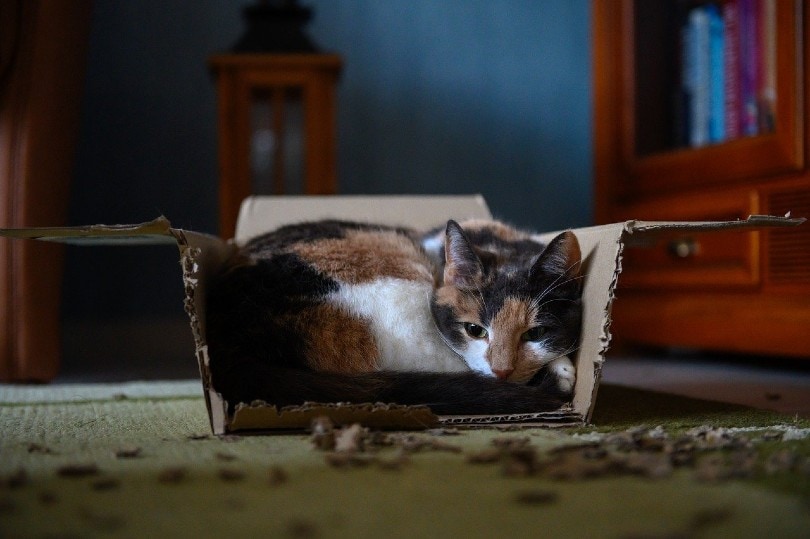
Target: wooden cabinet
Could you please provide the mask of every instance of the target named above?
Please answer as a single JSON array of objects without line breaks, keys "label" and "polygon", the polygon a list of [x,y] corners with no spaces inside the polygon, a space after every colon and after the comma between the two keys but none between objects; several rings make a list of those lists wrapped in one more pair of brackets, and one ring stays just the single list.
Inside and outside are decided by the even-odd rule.
[{"label": "wooden cabinet", "polygon": [[[695,123],[690,94],[684,98],[684,87],[694,74],[694,59],[686,56],[692,12],[710,3],[679,0],[593,0],[595,212],[598,223],[632,220],[720,220],[744,218],[752,214],[791,214],[796,217],[810,217],[810,189],[808,113],[809,2],[789,0],[728,0],[709,9],[753,9],[768,22],[757,21],[756,52],[766,57],[758,67],[758,85],[770,84],[769,102],[760,106],[760,126],[756,133],[742,133],[695,145],[686,124]],[[653,245],[626,249],[614,310],[614,332],[621,344],[681,347],[810,358],[810,222],[795,228],[669,236]],[[737,90],[726,81],[726,108],[730,91]],[[728,31],[729,20],[724,10],[720,16]],[[735,44],[746,38],[734,35]]]}]

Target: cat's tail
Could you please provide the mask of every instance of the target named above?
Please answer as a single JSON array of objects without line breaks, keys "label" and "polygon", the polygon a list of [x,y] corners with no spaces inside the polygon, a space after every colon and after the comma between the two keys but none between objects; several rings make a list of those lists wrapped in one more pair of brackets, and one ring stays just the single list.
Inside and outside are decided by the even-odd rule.
[{"label": "cat's tail", "polygon": [[519,385],[471,373],[381,372],[353,374],[318,372],[304,369],[273,366],[249,360],[233,363],[227,371],[214,371],[213,376],[214,388],[221,393],[231,408],[237,403],[258,400],[281,406],[301,404],[306,401],[321,402],[374,403],[378,402],[411,405],[426,404],[439,415],[530,413],[556,410],[567,400],[550,380],[536,385]]}]

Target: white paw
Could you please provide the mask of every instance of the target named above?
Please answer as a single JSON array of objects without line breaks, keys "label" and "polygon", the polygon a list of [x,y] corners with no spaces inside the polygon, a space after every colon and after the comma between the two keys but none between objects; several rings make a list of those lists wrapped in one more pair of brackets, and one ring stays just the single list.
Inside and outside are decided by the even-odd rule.
[{"label": "white paw", "polygon": [[567,356],[563,356],[552,361],[549,365],[549,371],[557,378],[557,385],[560,390],[567,394],[572,392],[573,390],[575,379],[575,368],[571,361]]}]

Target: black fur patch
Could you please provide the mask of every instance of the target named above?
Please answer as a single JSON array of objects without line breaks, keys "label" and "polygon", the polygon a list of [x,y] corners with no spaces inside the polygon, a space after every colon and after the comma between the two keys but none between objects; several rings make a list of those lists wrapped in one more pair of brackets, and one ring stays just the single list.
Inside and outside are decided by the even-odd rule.
[{"label": "black fur patch", "polygon": [[443,334],[455,346],[460,348],[464,345],[466,340],[460,329],[456,328],[456,317],[451,306],[438,304],[432,300],[431,305],[432,315],[438,327],[444,329]]},{"label": "black fur patch", "polygon": [[245,245],[244,250],[248,253],[277,252],[285,250],[297,244],[306,243],[322,240],[344,238],[347,231],[391,231],[411,237],[411,233],[407,229],[388,226],[338,220],[323,220],[323,221],[299,223],[281,227],[273,232],[253,239]]},{"label": "black fur patch", "polygon": [[281,254],[259,261],[253,265],[239,266],[218,277],[211,287],[207,299],[207,337],[211,358],[211,368],[217,388],[224,370],[223,364],[239,358],[290,366],[299,366],[303,364],[303,340],[289,324],[282,323],[280,316],[294,314],[317,303],[318,299],[338,289],[336,282],[318,272],[294,254]]}]

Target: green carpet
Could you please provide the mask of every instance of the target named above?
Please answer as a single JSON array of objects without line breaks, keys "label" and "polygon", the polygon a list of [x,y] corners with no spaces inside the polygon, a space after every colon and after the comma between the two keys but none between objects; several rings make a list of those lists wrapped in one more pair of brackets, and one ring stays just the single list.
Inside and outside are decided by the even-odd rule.
[{"label": "green carpet", "polygon": [[[210,435],[204,402],[194,385],[144,384],[78,389],[0,386],[0,537],[735,537],[810,537],[810,422],[763,411],[612,386],[600,387],[593,426],[567,430],[497,429],[364,434],[354,452],[337,453],[316,448],[308,433],[216,438]],[[338,444],[348,439],[348,431],[338,435]],[[321,443],[333,441],[327,432]]]}]

